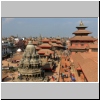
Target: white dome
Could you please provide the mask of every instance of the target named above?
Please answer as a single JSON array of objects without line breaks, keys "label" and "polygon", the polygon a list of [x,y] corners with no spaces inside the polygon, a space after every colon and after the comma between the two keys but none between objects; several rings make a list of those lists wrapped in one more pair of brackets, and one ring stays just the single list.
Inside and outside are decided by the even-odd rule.
[{"label": "white dome", "polygon": [[1,42],[4,43],[4,41]]},{"label": "white dome", "polygon": [[20,48],[16,51],[18,52],[21,52],[22,50]]}]

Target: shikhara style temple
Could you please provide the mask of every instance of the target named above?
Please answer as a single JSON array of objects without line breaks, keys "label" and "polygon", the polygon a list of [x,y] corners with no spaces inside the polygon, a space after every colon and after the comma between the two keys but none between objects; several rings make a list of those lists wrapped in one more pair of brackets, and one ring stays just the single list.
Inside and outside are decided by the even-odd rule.
[{"label": "shikhara style temple", "polygon": [[32,79],[32,80],[36,78],[40,78],[39,77],[41,78],[42,70],[41,69],[41,65],[42,63],[40,59],[39,60],[39,56],[36,52],[35,46],[33,45],[31,41],[30,40],[26,48],[22,58],[19,64],[19,69],[18,70],[20,74],[21,79],[26,79],[27,80]]},{"label": "shikhara style temple", "polygon": [[69,39],[71,44],[71,47],[70,45],[68,49],[73,53],[82,52],[86,52],[89,50],[89,46],[88,48],[89,44],[93,44],[97,39],[96,39],[92,37],[87,35],[91,34],[91,32],[85,29],[88,27],[84,26],[84,25],[82,21],[81,21],[79,26],[76,27],[78,30],[72,33],[75,35],[75,36]]}]

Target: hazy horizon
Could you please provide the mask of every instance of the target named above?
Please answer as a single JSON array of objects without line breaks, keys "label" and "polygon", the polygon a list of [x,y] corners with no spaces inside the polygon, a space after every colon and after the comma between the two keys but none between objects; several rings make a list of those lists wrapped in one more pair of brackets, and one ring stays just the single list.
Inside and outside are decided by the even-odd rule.
[{"label": "hazy horizon", "polygon": [[41,36],[46,37],[58,37],[56,36],[65,37],[72,37],[75,35],[71,34],[76,31],[76,26],[79,26],[80,20],[81,22],[81,19],[85,26],[87,26],[89,27],[85,29],[88,30],[92,32],[93,33],[88,36],[91,36],[98,37],[98,18],[2,18],[2,22],[1,26],[2,32],[1,30],[2,34],[2,37],[8,37],[12,35],[16,36],[18,35],[20,37],[28,37],[33,36],[31,37],[36,37],[40,36],[41,33]]}]

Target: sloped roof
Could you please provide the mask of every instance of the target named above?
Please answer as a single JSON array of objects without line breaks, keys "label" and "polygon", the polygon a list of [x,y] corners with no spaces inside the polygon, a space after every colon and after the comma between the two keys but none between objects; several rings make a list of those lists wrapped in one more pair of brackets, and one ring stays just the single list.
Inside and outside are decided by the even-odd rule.
[{"label": "sloped roof", "polygon": [[52,46],[59,47],[59,45],[55,43],[51,43]]},{"label": "sloped roof", "polygon": [[59,40],[57,40],[56,43],[60,44],[63,43]]},{"label": "sloped roof", "polygon": [[47,38],[45,38],[41,40],[43,41],[41,42],[47,42],[51,41]]},{"label": "sloped roof", "polygon": [[47,43],[44,43],[38,46],[42,48],[43,47],[51,47],[51,45]]},{"label": "sloped roof", "polygon": [[47,52],[51,54],[54,53],[52,50],[46,49],[40,49],[38,52],[38,54],[45,54]]},{"label": "sloped roof", "polygon": [[86,46],[69,46],[68,49],[87,49]]},{"label": "sloped roof", "polygon": [[12,59],[13,60],[21,60],[22,58],[23,52],[18,53],[20,54],[15,54]]},{"label": "sloped roof", "polygon": [[90,34],[93,33],[87,30],[78,30],[72,33],[75,34],[83,33],[86,34],[84,33],[88,34],[86,33]]},{"label": "sloped roof", "polygon": [[[97,82],[98,80],[98,63],[93,60],[90,58],[89,57],[88,53],[78,53],[74,55],[71,55],[73,60],[74,60],[74,62],[75,66],[79,67],[80,66],[81,67],[83,72],[85,75],[85,76],[89,82]],[[82,56],[83,54],[88,56],[87,58],[86,56],[84,57]],[[91,56],[90,55],[90,57],[91,57]],[[92,55],[92,57],[93,57],[93,56]]]},{"label": "sloped roof", "polygon": [[59,47],[65,47],[63,45],[59,44]]},{"label": "sloped roof", "polygon": [[92,41],[96,40],[98,40],[90,36],[75,36],[69,39],[70,40],[83,40],[81,41],[90,40],[94,40]]}]

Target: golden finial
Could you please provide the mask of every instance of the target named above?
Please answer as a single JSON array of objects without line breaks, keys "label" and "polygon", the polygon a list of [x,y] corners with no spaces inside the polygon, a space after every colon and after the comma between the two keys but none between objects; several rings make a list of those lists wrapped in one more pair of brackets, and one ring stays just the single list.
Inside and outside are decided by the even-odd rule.
[{"label": "golden finial", "polygon": [[82,21],[81,19],[80,26],[84,26],[84,25]]}]

